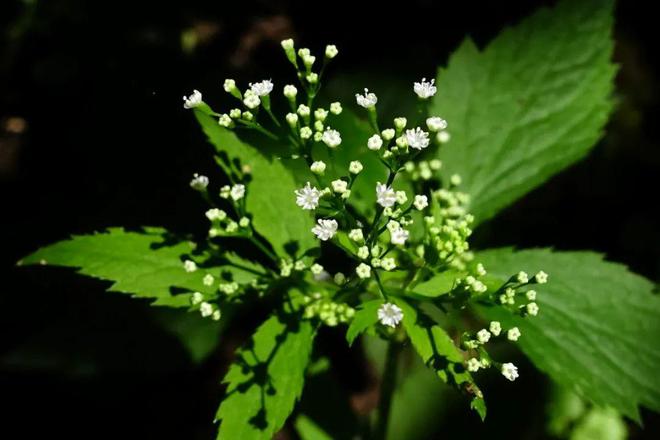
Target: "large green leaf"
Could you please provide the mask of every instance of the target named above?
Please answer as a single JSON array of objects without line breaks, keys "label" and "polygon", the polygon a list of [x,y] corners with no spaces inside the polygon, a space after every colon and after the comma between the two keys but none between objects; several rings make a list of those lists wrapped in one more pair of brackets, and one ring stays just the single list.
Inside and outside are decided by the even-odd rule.
[{"label": "large green leaf", "polygon": [[506,29],[481,52],[470,39],[466,40],[452,56],[446,69],[440,69],[437,80],[438,92],[431,105],[431,113],[447,119],[452,138],[439,152],[447,174],[458,173],[463,179],[462,190],[472,195],[471,210],[479,222],[487,219],[555,174],[585,156],[602,134],[602,129],[613,107],[611,96],[616,68],[610,61],[613,46],[611,36],[613,0],[593,0],[579,1],[563,0],[552,10],[544,9],[512,28]]},{"label": "large green leaf", "polygon": [[369,328],[378,322],[378,308],[383,304],[383,300],[373,300],[362,304],[355,314],[347,330],[346,337],[349,346],[352,345],[355,339]]},{"label": "large green leaf", "polygon": [[302,321],[291,315],[285,323],[280,316],[272,316],[259,327],[249,342],[237,353],[237,360],[233,363],[223,381],[228,384],[227,394],[217,413],[216,419],[221,422],[217,439],[271,439],[278,430],[282,427],[300,396],[304,385],[305,373],[313,345],[314,331],[309,321]]},{"label": "large green leaf", "polygon": [[134,232],[126,231],[121,228],[111,228],[104,232],[79,236],[44,247],[19,262],[23,265],[35,264],[74,267],[81,274],[113,282],[108,290],[116,292],[126,293],[136,297],[153,299],[153,305],[161,305],[175,307],[186,307],[190,305],[189,293],[177,292],[177,288],[185,290],[213,294],[216,290],[215,286],[205,286],[201,280],[208,272],[217,276],[218,268],[200,269],[191,273],[185,271],[182,263],[183,257],[192,253],[195,244],[189,242],[172,240],[170,234],[162,228],[145,228],[143,232]]},{"label": "large green leaf", "polygon": [[318,245],[311,231],[314,223],[312,217],[296,205],[294,192],[297,186],[292,175],[278,159],[269,160],[255,148],[242,141],[231,131],[220,126],[215,119],[199,111],[195,111],[195,115],[208,138],[218,152],[224,152],[232,159],[238,159],[242,165],[250,166],[252,179],[249,184],[246,199],[246,210],[253,215],[253,224],[256,230],[272,244],[277,254],[287,256],[286,246],[296,242],[300,254],[306,250]]},{"label": "large green leaf", "polygon": [[604,261],[601,255],[589,252],[556,252],[546,249],[538,249],[515,252],[510,249],[498,249],[478,253],[477,260],[483,262],[490,275],[505,279],[522,269],[532,274],[541,269],[550,274],[549,284],[537,286],[540,311],[538,317],[522,319],[498,307],[484,310],[487,317],[520,327],[522,334],[518,344],[536,365],[558,382],[597,404],[609,406],[634,419],[639,420],[638,404],[660,411],[660,347],[657,343],[660,338],[660,298],[653,294],[653,283],[628,271],[624,266]]}]

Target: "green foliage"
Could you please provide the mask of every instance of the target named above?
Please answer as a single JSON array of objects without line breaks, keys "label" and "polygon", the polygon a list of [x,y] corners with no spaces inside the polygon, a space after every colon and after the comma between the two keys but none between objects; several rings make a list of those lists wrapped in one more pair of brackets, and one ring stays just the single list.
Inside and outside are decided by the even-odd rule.
[{"label": "green foliage", "polygon": [[459,275],[457,271],[451,269],[437,274],[428,280],[418,284],[412,289],[414,293],[426,297],[437,297],[446,294],[451,291],[455,284],[455,282]]},{"label": "green foliage", "polygon": [[287,248],[293,243],[297,244],[299,255],[318,244],[310,232],[314,222],[311,217],[302,213],[295,203],[294,191],[297,187],[291,174],[280,161],[268,159],[252,146],[243,142],[232,132],[218,125],[217,120],[200,111],[195,111],[195,115],[203,130],[218,153],[225,153],[232,159],[238,159],[242,166],[250,166],[252,179],[249,184],[246,205],[246,210],[254,216],[252,221],[255,229],[271,243],[277,254],[284,257],[288,255]]},{"label": "green foliage", "polygon": [[296,429],[299,435],[302,440],[332,440],[332,437],[329,435],[311,419],[305,415],[301,415],[296,418],[295,425]]},{"label": "green foliage", "polygon": [[219,408],[216,418],[221,423],[217,439],[271,439],[278,430],[282,427],[300,396],[304,385],[305,373],[313,345],[314,331],[310,321],[301,321],[298,315],[274,315],[261,325],[247,344],[237,353],[237,357],[223,381],[228,384],[226,396]]},{"label": "green foliage", "polygon": [[440,155],[448,176],[457,172],[463,179],[462,190],[472,197],[471,211],[479,221],[486,220],[558,172],[585,156],[601,135],[603,127],[613,106],[611,96],[616,68],[610,61],[613,46],[611,38],[613,0],[570,1],[564,0],[553,10],[544,9],[512,28],[505,30],[481,52],[468,38],[451,57],[447,68],[439,71],[437,82],[438,90],[430,112],[441,116],[450,123],[451,141],[440,149]]},{"label": "green foliage", "polygon": [[349,327],[346,334],[346,339],[351,346],[356,338],[370,327],[374,325],[378,322],[377,309],[383,304],[383,300],[373,300],[362,304],[359,310],[357,310]]},{"label": "green foliage", "polygon": [[654,287],[651,282],[628,271],[624,266],[604,261],[601,255],[589,252],[556,252],[546,249],[539,249],[514,252],[509,247],[477,253],[477,258],[484,264],[490,275],[505,279],[513,272],[520,269],[533,273],[541,269],[551,274],[551,281],[541,288],[537,299],[540,309],[539,315],[533,319],[524,319],[514,316],[499,308],[483,309],[486,316],[520,328],[522,335],[518,343],[537,367],[548,374],[556,381],[599,405],[610,406],[635,420],[639,420],[638,404],[660,411],[660,376],[656,373],[660,361],[660,348],[653,341],[660,339],[660,298],[652,293]]},{"label": "green foliage", "polygon": [[[163,228],[145,228],[143,232],[126,231],[121,228],[111,228],[104,232],[91,235],[74,236],[70,239],[45,247],[26,257],[19,264],[27,265],[36,264],[73,267],[81,274],[114,282],[107,290],[129,294],[135,297],[153,299],[153,305],[176,307],[188,307],[190,303],[190,292],[195,291],[214,295],[216,288],[203,285],[202,279],[207,272],[217,272],[219,268],[200,269],[190,274],[184,270],[182,262],[185,256],[191,255],[194,250],[194,243],[177,240]],[[238,273],[245,276],[245,272],[231,268]],[[176,292],[177,288],[186,292]]]}]

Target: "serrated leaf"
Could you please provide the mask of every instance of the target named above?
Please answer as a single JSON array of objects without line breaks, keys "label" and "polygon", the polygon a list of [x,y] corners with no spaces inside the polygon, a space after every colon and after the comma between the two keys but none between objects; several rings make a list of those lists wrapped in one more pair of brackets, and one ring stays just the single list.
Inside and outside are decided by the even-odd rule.
[{"label": "serrated leaf", "polygon": [[[75,267],[80,274],[114,282],[107,290],[130,294],[135,297],[153,299],[153,305],[176,307],[188,307],[190,303],[190,293],[176,293],[177,288],[187,291],[196,291],[214,295],[216,288],[203,285],[202,279],[208,272],[216,276],[220,268],[208,268],[189,273],[183,269],[182,258],[186,255],[190,255],[194,248],[194,244],[190,242],[171,240],[171,234],[161,228],[145,228],[144,232],[136,232],[126,231],[121,228],[110,228],[106,231],[89,235],[74,236],[70,239],[47,246],[24,258],[19,264],[28,265],[34,264]],[[236,273],[245,274],[237,269],[228,269]]]},{"label": "serrated leaf", "polygon": [[516,251],[506,248],[477,253],[476,260],[484,264],[490,275],[504,280],[521,269],[533,274],[540,269],[550,274],[549,283],[535,287],[538,293],[537,300],[540,310],[537,317],[522,319],[498,307],[483,310],[488,319],[498,319],[508,326],[517,325],[523,333],[518,344],[540,370],[544,371],[557,382],[599,405],[612,407],[635,420],[639,420],[639,404],[660,412],[660,376],[656,373],[660,362],[660,347],[653,342],[660,339],[660,298],[652,293],[654,287],[651,282],[629,271],[622,265],[604,261],[602,256],[591,252],[556,252],[546,249]]},{"label": "serrated leaf", "polygon": [[298,188],[291,174],[280,161],[275,159],[269,160],[255,148],[242,141],[232,132],[220,126],[215,119],[201,112],[196,111],[195,115],[209,141],[218,152],[224,152],[232,158],[240,159],[241,165],[250,167],[252,179],[249,184],[246,199],[246,210],[253,215],[253,227],[270,242],[278,255],[285,257],[292,243],[296,244],[299,255],[318,244],[311,232],[314,223],[312,217],[296,205],[294,191]]},{"label": "serrated leaf", "polygon": [[371,326],[373,326],[378,320],[377,312],[379,307],[383,304],[383,300],[373,300],[362,304],[355,314],[347,331],[346,336],[349,346],[353,344],[354,340]]},{"label": "serrated leaf", "polygon": [[460,276],[456,270],[448,270],[437,274],[428,280],[418,284],[412,289],[413,293],[427,297],[437,297],[446,294],[451,291],[455,284],[456,279]]},{"label": "serrated leaf", "polygon": [[482,394],[471,375],[463,366],[463,356],[453,341],[443,328],[435,323],[427,316],[400,298],[396,298],[395,302],[403,310],[403,325],[413,346],[427,367],[431,368],[442,381],[455,384],[463,391],[469,394],[471,398],[471,408],[475,410],[483,420],[486,415],[486,407]]},{"label": "serrated leaf", "polygon": [[447,176],[458,172],[464,182],[460,189],[472,195],[471,210],[478,221],[486,220],[558,172],[584,157],[601,136],[603,127],[613,107],[611,96],[616,68],[610,61],[612,50],[612,0],[596,0],[578,1],[564,0],[553,9],[543,9],[514,27],[505,30],[480,52],[471,40],[467,39],[452,56],[446,69],[440,69],[437,79],[438,90],[431,107],[431,114],[443,116],[448,122],[452,140],[442,147],[439,155]]},{"label": "serrated leaf", "polygon": [[295,316],[282,317],[272,316],[257,329],[251,340],[237,353],[237,358],[233,363],[223,381],[228,384],[226,396],[217,412],[216,420],[221,421],[217,439],[271,439],[283,425],[293,409],[295,402],[300,398],[305,380],[305,370],[308,364],[313,344],[314,331],[309,321],[304,321]]}]

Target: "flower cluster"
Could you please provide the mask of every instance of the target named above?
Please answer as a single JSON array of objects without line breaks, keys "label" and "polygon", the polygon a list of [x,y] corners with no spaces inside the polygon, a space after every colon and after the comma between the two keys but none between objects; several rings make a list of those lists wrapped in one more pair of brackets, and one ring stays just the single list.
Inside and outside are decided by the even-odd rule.
[{"label": "flower cluster", "polygon": [[318,319],[324,324],[330,327],[334,327],[341,323],[348,323],[353,317],[356,310],[344,303],[337,303],[317,292],[309,296],[305,296],[304,301],[305,306],[303,316],[307,319]]}]

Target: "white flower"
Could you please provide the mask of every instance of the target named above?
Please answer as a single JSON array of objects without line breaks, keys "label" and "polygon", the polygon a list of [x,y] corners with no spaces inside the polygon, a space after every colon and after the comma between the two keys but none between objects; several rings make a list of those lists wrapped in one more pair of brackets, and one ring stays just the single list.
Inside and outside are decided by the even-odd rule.
[{"label": "white flower", "polygon": [[207,218],[211,221],[218,220],[223,220],[225,219],[227,215],[224,211],[217,208],[213,208],[208,210],[207,210],[205,214]]},{"label": "white flower", "polygon": [[245,193],[245,185],[241,184],[237,184],[232,186],[230,193],[231,198],[235,201],[237,201],[244,197]]},{"label": "white flower", "polygon": [[335,115],[337,115],[341,114],[343,110],[340,102],[332,102],[330,106],[330,112]]},{"label": "white flower", "polygon": [[282,40],[281,43],[282,48],[286,50],[290,50],[293,49],[294,45],[294,40],[290,38],[288,39]]},{"label": "white flower", "polygon": [[312,228],[312,232],[322,241],[326,241],[330,239],[335,235],[338,228],[338,223],[333,219],[318,219],[317,222],[318,224]]},{"label": "white flower", "polygon": [[212,315],[213,313],[213,305],[207,302],[202,302],[200,306],[200,312],[202,317],[208,317]]},{"label": "white flower", "polygon": [[344,274],[340,272],[338,272],[334,275],[333,280],[336,284],[341,285],[346,281],[346,278]]},{"label": "white flower", "polygon": [[391,241],[392,244],[399,245],[404,245],[407,240],[409,237],[409,231],[406,230],[402,228],[397,228],[397,229],[390,231]]},{"label": "white flower", "polygon": [[426,195],[416,195],[413,203],[416,209],[420,210],[420,211],[424,209],[428,206],[428,199]]},{"label": "white flower", "polygon": [[396,133],[394,129],[388,128],[390,129],[386,129],[382,130],[381,134],[382,138],[386,140],[387,141],[391,141],[389,140],[393,139]]},{"label": "white flower", "polygon": [[235,80],[231,79],[225,79],[223,86],[224,90],[228,93],[232,93],[236,88],[236,85]]},{"label": "white flower", "polygon": [[529,315],[533,316],[537,316],[539,309],[538,305],[534,302],[531,302],[526,305],[526,310]]},{"label": "white flower", "polygon": [[297,89],[295,86],[291,85],[285,85],[283,89],[283,93],[286,98],[292,99],[296,97],[297,93]]},{"label": "white flower", "polygon": [[333,58],[338,54],[338,50],[336,46],[334,45],[327,45],[325,51],[325,55],[328,59],[332,59]]},{"label": "white flower", "polygon": [[447,128],[447,122],[443,119],[439,117],[431,117],[426,119],[426,123],[430,131],[436,132]]},{"label": "white flower", "polygon": [[204,297],[202,293],[198,292],[194,292],[191,297],[191,304],[194,305],[200,304],[203,301]]},{"label": "white flower", "polygon": [[522,284],[528,283],[529,279],[527,272],[521,271],[516,275],[516,280],[520,283],[524,283]]},{"label": "white flower", "polygon": [[396,267],[396,263],[393,257],[386,257],[388,258],[383,258],[381,261],[381,267],[387,271],[390,271],[395,269]]},{"label": "white flower", "polygon": [[209,179],[206,176],[195,173],[192,180],[191,179],[190,186],[194,189],[200,191],[202,191],[206,189],[209,183]]},{"label": "white flower", "polygon": [[450,134],[446,131],[441,131],[437,134],[436,138],[439,143],[443,144],[449,142],[449,141],[451,138]]},{"label": "white flower", "polygon": [[375,134],[369,138],[367,144],[369,150],[375,151],[379,150],[382,146],[383,145],[383,141],[381,137],[377,134]]},{"label": "white flower", "polygon": [[313,273],[311,274],[317,275],[321,274],[324,270],[323,266],[317,263],[316,263],[311,266],[310,271]]},{"label": "white flower", "polygon": [[191,260],[185,260],[183,264],[184,270],[189,273],[195,272],[197,270],[197,266],[195,262]]},{"label": "white flower", "polygon": [[341,194],[347,191],[347,182],[343,180],[339,179],[338,179],[331,182],[332,187],[334,192]]},{"label": "white flower", "polygon": [[428,133],[420,129],[422,128],[416,127],[418,128],[406,130],[405,134],[405,138],[409,147],[419,150],[425,149],[428,146],[430,142]]},{"label": "white flower", "polygon": [[273,89],[273,83],[269,78],[268,80],[264,80],[260,82],[254,83],[250,83],[250,89],[255,95],[260,96],[265,96],[269,94]]},{"label": "white flower", "polygon": [[376,188],[377,202],[380,206],[385,207],[392,207],[396,202],[396,194],[394,190],[386,185],[378,182]]},{"label": "white flower", "polygon": [[250,109],[254,109],[258,107],[261,103],[259,96],[254,93],[246,93],[244,98],[243,101],[244,105]]},{"label": "white flower", "polygon": [[298,115],[294,113],[287,113],[287,114],[285,117],[285,118],[287,122],[291,127],[295,127],[297,125],[298,119]]},{"label": "white flower", "polygon": [[363,166],[361,162],[359,161],[351,161],[349,165],[349,172],[353,174],[358,174],[363,170]]},{"label": "white flower", "polygon": [[236,119],[240,118],[242,114],[242,112],[240,109],[236,108],[235,108],[231,110],[230,111],[229,116]]},{"label": "white flower", "polygon": [[323,133],[322,140],[329,148],[335,148],[341,144],[341,136],[339,132],[335,130],[329,128]]},{"label": "white flower", "polygon": [[369,278],[371,275],[371,267],[364,263],[362,263],[356,267],[356,274],[357,274],[359,278],[364,279]]},{"label": "white flower", "polygon": [[300,137],[305,140],[310,138],[311,137],[313,133],[310,127],[305,126],[300,129]]},{"label": "white flower", "polygon": [[202,104],[202,95],[198,90],[194,90],[192,94],[188,97],[184,96],[183,99],[184,102],[183,107],[186,109],[191,109],[196,107]]},{"label": "white flower", "polygon": [[348,237],[353,241],[358,242],[362,242],[364,239],[363,233],[362,229],[353,229],[349,232]]},{"label": "white flower", "polygon": [[516,366],[512,363],[504,363],[501,367],[501,371],[502,375],[510,381],[514,381],[515,379],[519,377],[518,371]]},{"label": "white flower", "polygon": [[357,255],[360,259],[367,259],[369,256],[369,250],[367,246],[362,246],[358,248]]},{"label": "white flower", "polygon": [[482,263],[478,263],[476,267],[476,272],[478,276],[485,276],[487,273]]},{"label": "white flower", "polygon": [[467,362],[467,370],[471,372],[477,372],[481,367],[481,362],[476,358],[470,358]]},{"label": "white flower", "polygon": [[398,117],[394,119],[394,124],[395,128],[399,131],[403,130],[407,124],[407,119],[404,117]]},{"label": "white flower", "polygon": [[319,121],[324,122],[327,117],[329,112],[326,110],[322,108],[317,108],[314,112],[314,116],[317,121]]},{"label": "white flower", "polygon": [[247,228],[248,227],[250,223],[250,219],[247,217],[242,217],[239,221],[239,226],[243,228]]},{"label": "white flower", "polygon": [[436,87],[434,85],[434,78],[429,82],[426,81],[426,78],[422,78],[421,82],[415,82],[413,88],[418,97],[422,99],[427,99],[435,95],[437,91]]},{"label": "white flower", "polygon": [[490,321],[489,329],[491,333],[495,336],[499,336],[502,330],[500,322],[496,321],[492,321],[491,323]]},{"label": "white flower", "polygon": [[547,283],[548,275],[543,271],[539,271],[534,277],[536,282],[539,284],[543,284]]},{"label": "white flower", "polygon": [[356,98],[357,104],[365,108],[373,108],[376,104],[378,100],[376,95],[374,93],[370,93],[366,87],[364,90],[364,95],[356,94]]},{"label": "white flower", "polygon": [[485,329],[481,329],[477,334],[477,339],[480,343],[484,344],[488,342],[491,336],[490,332],[489,331]]},{"label": "white flower", "polygon": [[377,315],[379,320],[381,324],[394,328],[400,323],[403,318],[403,310],[394,304],[390,303],[385,303],[378,308]]},{"label": "white flower", "polygon": [[214,281],[214,277],[210,274],[206,274],[203,279],[203,284],[206,286],[210,286],[212,285]]},{"label": "white flower", "polygon": [[520,331],[517,327],[513,327],[507,331],[507,339],[514,342],[518,340],[521,335]]},{"label": "white flower", "polygon": [[222,114],[219,118],[218,121],[219,125],[226,128],[230,127],[233,121],[232,120],[230,116],[226,114]]},{"label": "white flower", "polygon": [[534,301],[536,300],[537,292],[534,290],[530,290],[525,293],[525,294],[528,300],[530,301]]},{"label": "white flower", "polygon": [[319,203],[319,199],[322,194],[316,187],[311,187],[310,182],[307,182],[305,187],[302,188],[295,191],[296,199],[296,204],[305,210],[312,210],[316,208]]},{"label": "white flower", "polygon": [[306,79],[310,84],[314,84],[318,82],[318,74],[313,72],[306,75]]},{"label": "white flower", "polygon": [[326,164],[322,161],[316,161],[311,164],[310,169],[314,174],[319,174],[319,175],[323,174],[326,168]]},{"label": "white flower", "polygon": [[408,200],[407,195],[405,192],[406,191],[396,191],[396,195],[397,203],[400,204],[405,204],[407,201]]},{"label": "white flower", "polygon": [[436,171],[440,169],[442,166],[442,162],[438,159],[432,159],[429,164],[431,169]]},{"label": "white flower", "polygon": [[311,111],[309,107],[303,104],[300,104],[297,109],[297,113],[302,117],[306,117],[309,116]]},{"label": "white flower", "polygon": [[221,311],[218,309],[214,311],[212,315],[212,320],[217,321],[219,321],[221,317]]}]

